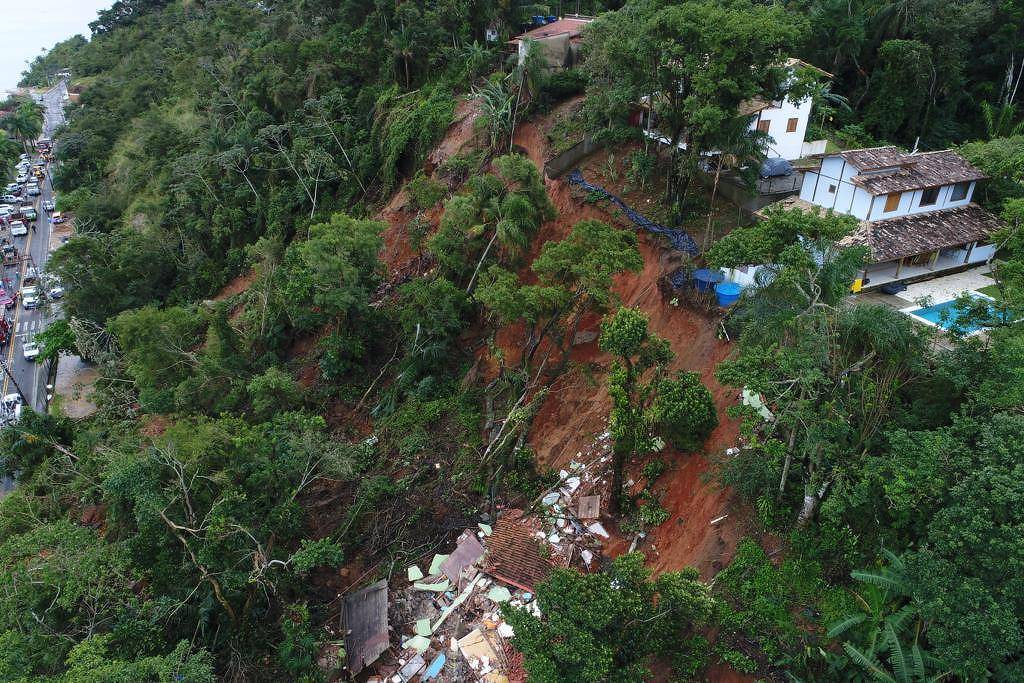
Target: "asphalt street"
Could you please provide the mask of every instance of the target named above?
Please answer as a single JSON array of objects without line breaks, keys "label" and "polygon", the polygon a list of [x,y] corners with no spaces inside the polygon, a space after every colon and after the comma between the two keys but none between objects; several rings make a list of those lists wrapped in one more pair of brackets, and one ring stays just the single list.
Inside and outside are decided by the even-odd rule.
[{"label": "asphalt street", "polygon": [[[11,374],[4,373],[0,395],[22,393],[26,406],[41,412],[47,409],[47,388],[48,364],[26,360],[23,355],[23,343],[44,329],[59,312],[59,303],[46,302],[40,308],[25,310],[18,296],[14,309],[7,312],[14,335],[10,343],[2,349],[3,358]],[[12,238],[21,258],[17,266],[4,267],[3,278],[4,287],[12,295],[19,290],[27,268],[33,264],[41,272],[45,272],[51,228],[50,215],[42,209],[42,202],[54,200],[49,164],[47,165],[46,176],[40,186],[41,193],[34,201],[38,217],[27,236]],[[66,83],[62,82],[43,94],[44,114],[43,137],[50,138],[64,120],[63,108],[66,94]],[[0,483],[0,495],[11,487],[11,482],[3,479]]]}]

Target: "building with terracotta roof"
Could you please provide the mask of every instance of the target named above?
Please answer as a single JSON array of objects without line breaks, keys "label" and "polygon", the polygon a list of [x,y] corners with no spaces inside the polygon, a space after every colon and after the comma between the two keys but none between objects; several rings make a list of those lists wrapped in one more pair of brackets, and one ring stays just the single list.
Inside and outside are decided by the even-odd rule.
[{"label": "building with terracotta roof", "polygon": [[818,169],[805,172],[799,198],[801,207],[815,208],[852,216],[860,220],[858,229],[840,243],[868,247],[870,263],[863,273],[864,285],[874,287],[896,281],[921,279],[985,262],[995,253],[989,237],[1003,225],[999,219],[972,201],[977,182],[986,179],[985,175],[953,150],[908,153],[892,146],[844,151],[824,156]]},{"label": "building with terracotta roof", "polygon": [[531,29],[509,41],[509,45],[517,51],[520,65],[524,61],[529,50],[539,50],[549,70],[559,70],[574,67],[579,61],[584,28],[594,21],[594,17],[578,15],[567,15]]}]

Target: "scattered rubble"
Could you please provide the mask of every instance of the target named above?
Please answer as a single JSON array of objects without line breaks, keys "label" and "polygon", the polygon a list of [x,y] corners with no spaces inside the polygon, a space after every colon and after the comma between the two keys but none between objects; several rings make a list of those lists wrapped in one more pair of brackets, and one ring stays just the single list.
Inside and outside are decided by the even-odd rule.
[{"label": "scattered rubble", "polygon": [[[406,568],[404,582],[388,591],[383,580],[346,598],[346,645],[350,654],[349,669],[353,672],[351,656],[357,654],[359,669],[375,664],[373,683],[405,683],[411,681],[510,683],[526,681],[521,659],[509,643],[515,631],[501,616],[502,605],[529,610],[538,617],[542,614],[534,596],[536,585],[546,579],[555,568],[575,566],[584,571],[598,570],[602,556],[602,540],[610,536],[600,521],[601,501],[607,500],[610,457],[610,434],[605,431],[560,474],[558,481],[526,510],[503,510],[493,524],[483,522],[462,532],[449,554],[434,554],[426,572],[419,563]],[[363,592],[375,589],[375,604],[379,603],[382,587],[389,609],[382,622],[378,615],[360,626],[348,604],[361,605],[368,601]],[[387,636],[388,621],[398,637]],[[385,628],[383,648],[379,630]]]}]

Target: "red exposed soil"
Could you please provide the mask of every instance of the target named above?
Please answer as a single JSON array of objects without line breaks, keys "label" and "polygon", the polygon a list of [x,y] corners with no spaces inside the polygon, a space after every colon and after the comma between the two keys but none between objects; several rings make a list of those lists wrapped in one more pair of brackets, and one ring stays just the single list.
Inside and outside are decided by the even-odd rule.
[{"label": "red exposed soil", "polygon": [[[651,329],[669,341],[676,356],[672,369],[697,371],[712,393],[721,421],[704,445],[704,453],[683,454],[668,447],[658,455],[671,465],[654,486],[671,517],[637,547],[647,556],[648,565],[658,573],[695,566],[707,581],[732,559],[737,543],[745,534],[743,515],[732,492],[713,483],[713,466],[706,454],[720,453],[738,442],[738,423],[726,416],[725,409],[737,402],[735,393],[716,382],[713,369],[730,353],[729,344],[717,338],[715,318],[690,309],[671,305],[657,288],[658,279],[671,267],[666,261],[666,250],[651,236],[639,232],[644,267],[641,273],[617,276],[614,289],[624,305],[638,307],[649,315]],[[556,380],[534,420],[528,440],[541,464],[554,468],[565,467],[606,430],[610,404],[604,375],[612,359],[592,341],[573,347],[570,357],[574,368]],[[534,259],[545,241],[563,239],[577,221],[595,217],[631,230],[635,228],[597,205],[580,202],[562,180],[545,179],[548,191],[559,217],[543,227],[527,261]],[[514,141],[540,167],[548,155],[544,121],[521,124]],[[524,336],[521,327],[510,327],[500,331],[495,340],[509,359],[515,358]],[[613,557],[628,551],[632,540],[617,533],[616,524],[606,517],[602,519],[613,536],[605,545],[605,552]],[[707,671],[708,680],[739,683],[755,680],[722,664]],[[592,315],[579,329],[595,339],[600,319]],[[640,481],[641,462],[630,463],[628,476]],[[593,158],[583,168],[589,175],[598,162]],[[525,268],[520,272],[527,281],[533,275]],[[631,196],[627,201],[644,202],[640,197]]]},{"label": "red exposed soil", "polygon": [[213,299],[215,301],[221,301],[241,293],[247,290],[255,279],[256,275],[256,271],[251,269],[248,271],[235,277],[223,287]]},{"label": "red exposed soil", "polygon": [[[668,448],[661,455],[674,466],[657,482],[656,489],[665,492],[661,504],[670,512],[670,519],[654,531],[640,548],[648,555],[649,564],[657,571],[677,570],[689,565],[697,567],[704,578],[710,578],[731,558],[742,532],[731,493],[708,481],[712,463],[702,454],[683,455]],[[669,305],[656,285],[662,273],[664,249],[646,234],[640,232],[640,246],[645,265],[642,272],[616,277],[615,291],[624,305],[638,307],[648,314],[652,331],[669,340],[676,355],[672,368],[698,371],[714,396],[721,423],[705,444],[705,451],[713,454],[736,444],[738,425],[726,416],[724,410],[735,403],[735,393],[720,386],[713,376],[715,366],[729,353],[729,344],[717,339],[714,321],[686,308]],[[570,358],[577,367],[590,365],[596,373],[568,372],[556,381],[533,423],[529,441],[542,464],[552,467],[564,467],[605,428],[610,405],[603,374],[611,359],[592,342],[574,347]],[[597,218],[631,228],[596,205],[583,203],[574,197],[564,181],[545,179],[559,218],[543,226],[530,257],[531,261],[545,241],[565,238],[574,223],[587,218]],[[540,166],[548,154],[543,121],[520,124],[514,141]],[[522,339],[522,330],[505,330],[496,340],[511,354]],[[632,539],[614,537],[607,550],[613,555],[627,551]],[[599,319],[594,315],[580,326],[581,332],[597,333]],[[710,522],[724,515],[730,515],[713,526]]]}]

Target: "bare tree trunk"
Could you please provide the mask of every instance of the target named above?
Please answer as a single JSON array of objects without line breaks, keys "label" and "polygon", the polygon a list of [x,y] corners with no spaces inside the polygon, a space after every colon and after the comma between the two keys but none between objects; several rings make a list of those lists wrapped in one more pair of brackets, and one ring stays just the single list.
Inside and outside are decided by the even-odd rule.
[{"label": "bare tree trunk", "polygon": [[715,200],[717,192],[722,164],[721,154],[720,153],[716,166],[716,170],[713,183],[713,188],[710,200],[710,208],[706,228],[704,240],[702,247],[705,252],[707,250],[711,237],[711,232],[714,214]]},{"label": "bare tree trunk", "polygon": [[825,482],[817,491],[805,492],[802,507],[797,520],[797,525],[803,527],[813,518],[817,510],[829,487],[830,482]]},{"label": "bare tree trunk", "polygon": [[475,286],[477,276],[482,265],[497,238],[497,230],[496,228],[494,234],[485,249],[477,264],[466,291],[467,295],[471,294]]}]

